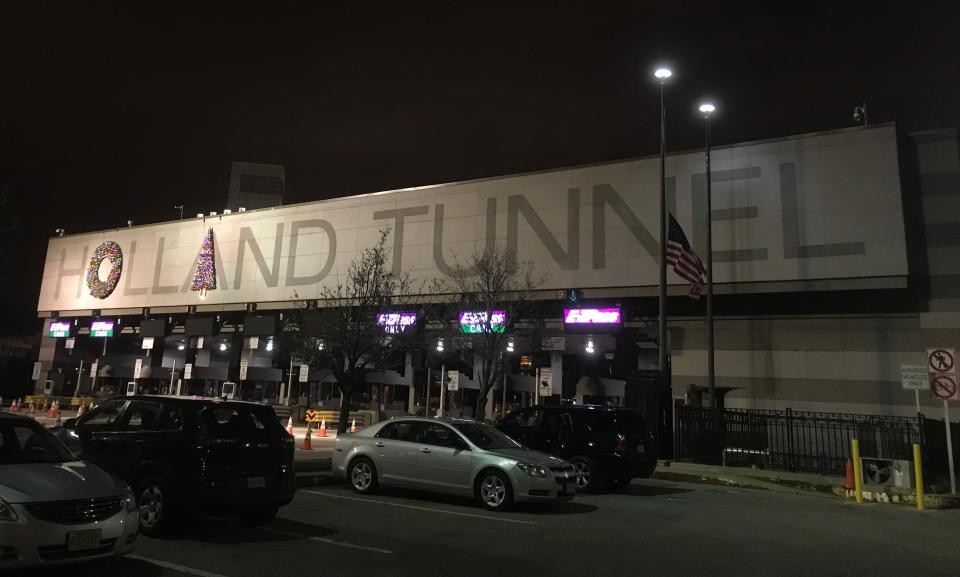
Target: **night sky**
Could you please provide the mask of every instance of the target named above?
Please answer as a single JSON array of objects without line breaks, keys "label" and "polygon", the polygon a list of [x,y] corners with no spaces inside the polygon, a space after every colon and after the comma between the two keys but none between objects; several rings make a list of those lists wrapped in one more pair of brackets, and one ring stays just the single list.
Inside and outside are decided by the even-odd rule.
[{"label": "night sky", "polygon": [[7,273],[0,281],[8,317],[0,334],[39,331],[34,313],[47,237],[59,226],[72,233],[177,218],[173,205],[185,203],[187,215],[223,209],[232,160],[278,163],[287,167],[287,200],[294,202],[654,154],[658,145],[656,89],[650,75],[654,63],[671,62],[676,73],[668,94],[668,149],[681,150],[701,146],[703,125],[694,112],[699,99],[709,95],[719,104],[713,135],[720,144],[851,126],[853,106],[866,99],[871,122],[897,121],[904,131],[960,125],[960,13],[947,2],[788,3],[790,12],[771,13],[771,3],[693,2],[477,2],[407,2],[223,3],[161,3],[23,2],[25,7],[5,9],[2,38],[3,164],[0,174],[0,236]]}]

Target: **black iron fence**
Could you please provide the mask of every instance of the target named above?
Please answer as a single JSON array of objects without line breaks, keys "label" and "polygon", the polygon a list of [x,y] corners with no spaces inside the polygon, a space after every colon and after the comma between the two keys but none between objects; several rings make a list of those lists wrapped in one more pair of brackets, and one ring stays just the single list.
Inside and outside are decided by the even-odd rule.
[{"label": "black iron fence", "polygon": [[674,437],[676,458],[711,464],[734,465],[753,465],[760,468],[831,475],[844,475],[846,460],[851,456],[851,439],[859,439],[861,457],[870,458],[912,460],[912,443],[923,443],[925,427],[921,418],[779,410],[712,409],[679,405],[675,406],[675,424]]}]

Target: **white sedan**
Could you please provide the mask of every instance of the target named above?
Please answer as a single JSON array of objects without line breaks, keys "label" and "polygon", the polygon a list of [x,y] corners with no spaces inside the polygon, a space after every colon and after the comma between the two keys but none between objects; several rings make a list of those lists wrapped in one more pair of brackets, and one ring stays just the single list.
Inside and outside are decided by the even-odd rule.
[{"label": "white sedan", "polygon": [[81,560],[99,559],[132,552],[138,539],[139,515],[133,495],[125,483],[93,465],[80,461],[48,431],[32,418],[0,410],[0,569],[52,565]]}]

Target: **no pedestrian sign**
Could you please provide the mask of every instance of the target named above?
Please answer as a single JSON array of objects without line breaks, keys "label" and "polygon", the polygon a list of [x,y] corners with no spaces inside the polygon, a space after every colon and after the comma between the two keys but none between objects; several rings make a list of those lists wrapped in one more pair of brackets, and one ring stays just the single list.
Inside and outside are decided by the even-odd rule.
[{"label": "no pedestrian sign", "polygon": [[957,373],[955,349],[949,348],[927,348],[928,366],[930,373],[952,374],[956,375]]},{"label": "no pedestrian sign", "polygon": [[960,401],[960,387],[958,387],[958,379],[955,349],[951,348],[940,347],[927,349],[927,355],[930,389],[934,399]]}]

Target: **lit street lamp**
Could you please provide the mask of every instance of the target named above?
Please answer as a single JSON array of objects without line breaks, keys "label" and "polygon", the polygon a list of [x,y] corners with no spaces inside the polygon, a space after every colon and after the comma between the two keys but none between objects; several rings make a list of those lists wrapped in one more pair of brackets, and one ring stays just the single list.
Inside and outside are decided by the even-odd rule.
[{"label": "lit street lamp", "polygon": [[713,302],[712,249],[712,206],[710,152],[710,115],[717,109],[713,103],[705,102],[698,107],[704,118],[705,128],[705,164],[706,244],[705,248],[706,256],[706,269],[707,347],[708,351],[707,358],[708,385],[711,408],[716,408],[717,404],[716,400],[714,352],[714,327]]},{"label": "lit street lamp", "polygon": [[668,221],[666,202],[665,181],[665,120],[664,87],[667,80],[672,77],[672,71],[665,67],[660,67],[655,70],[654,75],[659,85],[660,111],[660,148],[659,157],[660,179],[659,206],[660,227],[659,282],[659,368],[661,372],[662,378],[666,379],[667,361],[667,287],[666,283],[667,269],[666,243],[667,239]]}]

